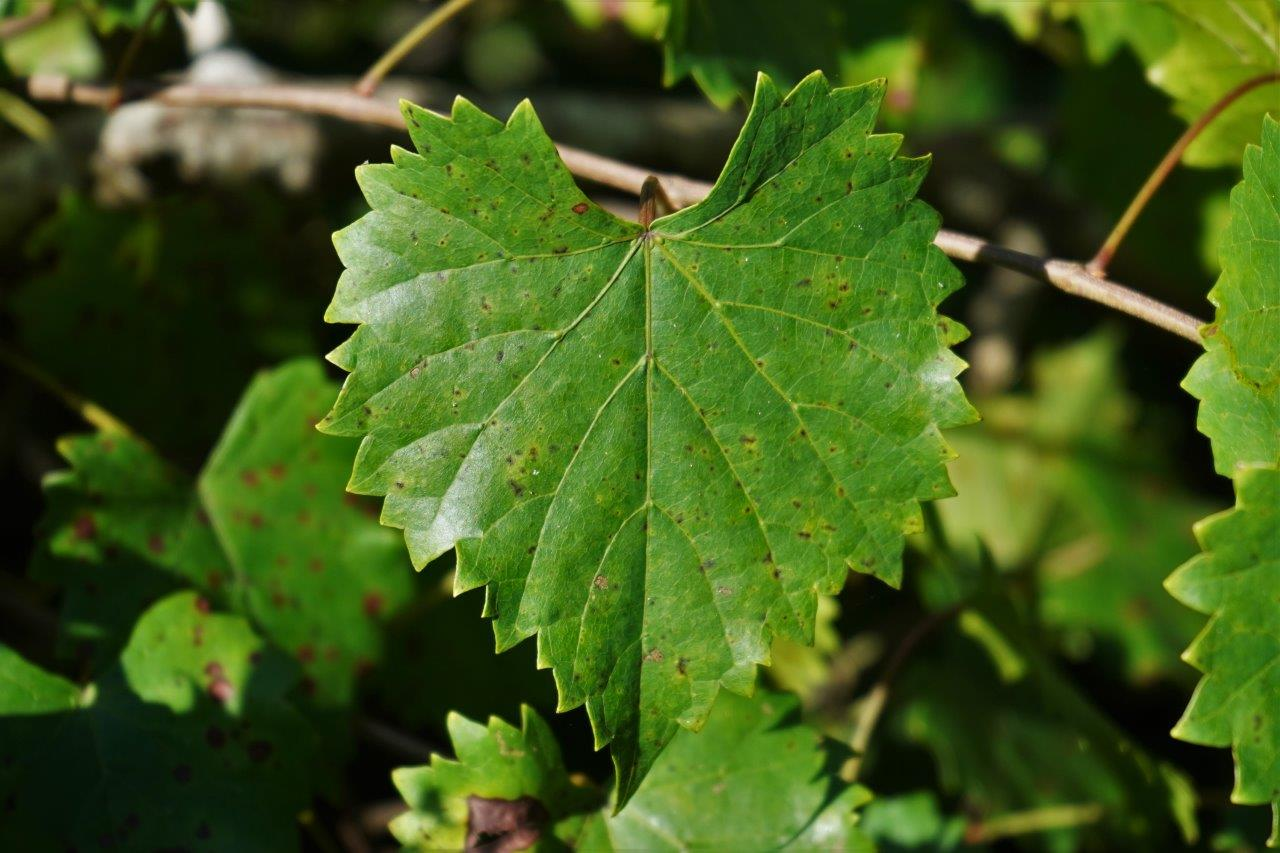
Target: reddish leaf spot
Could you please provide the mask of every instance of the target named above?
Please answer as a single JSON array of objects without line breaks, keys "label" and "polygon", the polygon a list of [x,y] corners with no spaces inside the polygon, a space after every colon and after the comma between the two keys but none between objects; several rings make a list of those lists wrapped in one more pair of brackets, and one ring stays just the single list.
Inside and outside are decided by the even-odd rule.
[{"label": "reddish leaf spot", "polygon": [[375,592],[369,592],[364,595],[362,603],[364,613],[371,618],[376,618],[382,612],[384,604],[384,599],[381,593]]},{"label": "reddish leaf spot", "polygon": [[305,644],[298,647],[296,651],[296,656],[303,664],[313,662],[316,658],[316,653],[314,647],[309,644]]},{"label": "reddish leaf spot", "polygon": [[573,213],[580,215],[584,214],[589,208],[588,202],[579,202],[572,207]]},{"label": "reddish leaf spot", "polygon": [[234,689],[231,683],[224,678],[218,678],[211,682],[208,688],[208,692],[211,698],[220,703],[224,704],[230,700],[234,694]]},{"label": "reddish leaf spot", "polygon": [[260,478],[256,472],[251,470],[246,470],[241,473],[241,479],[244,484],[250,488],[254,488],[258,486],[260,482]]},{"label": "reddish leaf spot", "polygon": [[94,538],[97,532],[96,524],[92,516],[86,514],[77,517],[73,524],[73,530],[75,538],[82,541]]},{"label": "reddish leaf spot", "polygon": [[280,480],[285,477],[287,470],[285,465],[280,462],[274,462],[268,469],[268,475],[275,480]]},{"label": "reddish leaf spot", "polygon": [[202,614],[208,614],[211,610],[211,605],[208,599],[202,596],[197,596],[194,603],[195,609]]},{"label": "reddish leaf spot", "polygon": [[163,538],[157,534],[153,534],[149,537],[147,545],[149,550],[156,554],[162,554],[165,550],[165,544]]}]

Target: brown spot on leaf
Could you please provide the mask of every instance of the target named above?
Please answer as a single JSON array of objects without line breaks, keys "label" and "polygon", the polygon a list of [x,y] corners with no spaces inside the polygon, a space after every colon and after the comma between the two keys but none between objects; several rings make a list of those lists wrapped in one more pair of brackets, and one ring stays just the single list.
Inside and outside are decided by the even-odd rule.
[{"label": "brown spot on leaf", "polygon": [[73,532],[76,539],[82,541],[94,538],[97,532],[96,524],[92,516],[85,514],[76,518],[73,524]]},{"label": "brown spot on leaf", "polygon": [[584,201],[573,205],[572,210],[575,214],[582,215],[589,209],[588,203]]},{"label": "brown spot on leaf", "polygon": [[216,701],[224,704],[230,700],[234,694],[234,689],[231,683],[224,678],[219,678],[210,683],[208,690],[210,697]]},{"label": "brown spot on leaf", "polygon": [[380,592],[367,592],[362,599],[362,608],[365,615],[371,618],[375,618],[382,612],[384,604],[384,598]]},{"label": "brown spot on leaf", "polygon": [[538,800],[527,796],[514,800],[491,799],[472,795],[467,800],[468,811],[467,834],[464,850],[469,851],[483,851],[487,853],[509,853],[530,848],[539,840],[549,816],[546,810]]}]

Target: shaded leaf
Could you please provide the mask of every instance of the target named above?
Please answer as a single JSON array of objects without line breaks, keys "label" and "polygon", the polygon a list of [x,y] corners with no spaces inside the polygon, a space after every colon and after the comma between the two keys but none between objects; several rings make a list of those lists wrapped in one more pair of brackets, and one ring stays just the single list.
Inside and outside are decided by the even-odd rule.
[{"label": "shaded leaf", "polygon": [[[1090,57],[1102,62],[1122,46],[1130,48],[1146,69],[1148,81],[1173,99],[1175,112],[1188,123],[1196,120],[1223,96],[1245,81],[1274,73],[1280,62],[1280,5],[1273,0],[1233,0],[1224,3],[1201,0],[1130,0],[1114,3],[1094,3],[1071,0],[971,0],[979,10],[1002,15],[1021,38],[1036,38],[1047,18],[1076,18],[1084,35]],[[1280,81],[1274,81],[1243,96],[1215,119],[1188,148],[1183,161],[1195,166],[1219,166],[1238,162],[1245,144],[1258,141],[1258,122],[1264,115],[1280,113]]]},{"label": "shaded leaf", "polygon": [[1100,334],[1059,349],[1040,352],[1031,360],[1031,394],[1011,394],[977,401],[985,420],[948,436],[960,455],[948,466],[959,495],[937,505],[954,546],[973,559],[980,541],[1002,569],[1034,571],[1040,616],[1072,657],[1097,655],[1100,661],[1140,684],[1155,678],[1184,679],[1189,673],[1178,657],[1199,628],[1199,619],[1165,595],[1161,585],[1169,567],[1192,556],[1197,548],[1189,529],[1213,506],[1173,486],[1147,463],[1153,441],[1133,427],[1134,403],[1120,384],[1119,340],[1111,334]]},{"label": "shaded leaf", "polygon": [[554,670],[563,709],[586,703],[599,744],[611,743],[624,802],[677,728],[700,728],[721,685],[746,693],[774,635],[810,641],[818,594],[839,590],[850,567],[898,583],[903,533],[920,528],[918,501],[949,494],[943,462],[951,455],[938,430],[973,417],[954,377],[963,364],[946,348],[964,334],[934,308],[962,280],[931,241],[938,224],[935,212],[912,197],[928,163],[894,156],[900,139],[870,134],[883,89],[877,85],[832,90],[815,74],[786,96],[762,76],[756,102],[718,183],[704,202],[641,228],[592,205],[574,184],[526,102],[503,125],[460,99],[450,120],[409,106],[405,116],[418,153],[394,149],[392,164],[362,167],[357,174],[373,210],[334,239],[346,267],[327,319],[362,325],[330,358],[351,372],[323,430],[363,437],[350,489],[385,496],[383,522],[402,529],[416,567],[457,546],[457,590],[487,585],[486,608],[503,649],[537,632],[540,663]]},{"label": "shaded leaf", "polygon": [[772,0],[666,0],[667,20],[663,33],[666,85],[672,85],[691,75],[713,103],[726,108],[752,89],[757,73],[764,73],[788,86],[816,69],[838,76],[843,56],[854,37],[854,18],[839,0],[820,0],[790,5],[784,15]]},{"label": "shaded leaf", "polygon": [[988,596],[958,617],[956,629],[931,645],[933,651],[914,662],[896,689],[901,705],[893,712],[895,725],[906,738],[927,747],[934,755],[943,789],[963,797],[966,812],[978,821],[1012,812],[1059,806],[1093,806],[1080,812],[1092,818],[1076,826],[1038,834],[1035,845],[1053,850],[1073,850],[1082,846],[1103,849],[1160,849],[1195,838],[1194,795],[1189,781],[1169,767],[1148,758],[1059,673],[999,596]]},{"label": "shaded leaf", "polygon": [[52,552],[64,560],[45,573],[68,584],[73,614],[109,638],[111,629],[129,623],[124,607],[145,606],[153,588],[164,592],[166,575],[195,585],[254,621],[268,638],[297,657],[321,701],[341,704],[349,700],[356,678],[381,658],[382,624],[409,599],[413,580],[395,536],[375,523],[370,508],[342,490],[354,450],[353,443],[321,436],[313,428],[335,390],[315,361],[298,361],[261,375],[250,386],[203,471],[193,484],[134,438],[103,433],[64,439],[58,447],[72,467],[47,478]]},{"label": "shaded leaf", "polygon": [[[457,760],[434,758],[429,766],[399,769],[393,776],[411,811],[392,822],[393,834],[410,850],[461,848],[477,798],[505,805],[523,815],[545,814],[532,831],[540,849],[553,848],[552,839],[580,849],[602,850],[767,849],[871,849],[855,827],[855,809],[869,799],[864,789],[841,781],[837,773],[848,751],[797,721],[797,702],[790,696],[762,693],[753,700],[727,695],[717,705],[701,734],[678,734],[624,810],[616,814],[604,806],[603,791],[573,780],[562,763],[559,748],[544,721],[531,708],[523,708],[521,730],[492,717],[487,728],[454,714],[448,723]],[[540,809],[526,806],[531,799]]]},{"label": "shaded leaf", "polygon": [[97,684],[83,690],[0,649],[0,795],[6,814],[0,824],[0,847],[28,851],[121,847],[125,849],[288,850],[297,848],[297,813],[309,803],[311,787],[306,767],[317,745],[308,727],[284,696],[298,678],[290,662],[272,655],[241,618],[211,612],[207,601],[190,592],[166,598],[143,615],[118,662]]},{"label": "shaded leaf", "polygon": [[60,11],[48,19],[24,31],[0,41],[0,55],[6,68],[15,76],[30,76],[34,74],[63,74],[72,79],[89,79],[101,73],[103,63],[101,52],[83,13],[79,9],[69,8]]},{"label": "shaded leaf", "polygon": [[864,0],[855,6],[840,0],[807,0],[803,3],[783,4],[763,0],[666,0],[662,7],[670,13],[660,35],[664,51],[664,83],[669,86],[691,77],[713,103],[723,108],[746,99],[753,90],[757,74],[764,71],[781,85],[792,85],[817,68],[835,79],[852,83],[882,77],[887,79],[887,95],[881,119],[889,127],[907,126],[914,130],[971,127],[986,129],[999,118],[998,113],[1011,88],[1009,71],[991,52],[963,35],[966,24],[947,2],[903,3],[898,0]]},{"label": "shaded leaf", "polygon": [[304,283],[312,279],[295,261],[296,255],[266,236],[289,231],[280,208],[252,195],[241,203],[176,196],[162,198],[137,210],[104,209],[78,195],[65,193],[56,212],[43,223],[27,246],[41,271],[25,278],[4,299],[15,317],[16,341],[36,363],[79,393],[103,405],[180,462],[199,464],[247,381],[260,366],[317,350],[312,301]]},{"label": "shaded leaf", "polygon": [[894,796],[878,796],[862,810],[858,828],[875,843],[876,849],[885,853],[904,853],[908,851],[948,851],[960,849],[965,842],[965,822],[963,818],[943,815],[936,795],[932,791],[922,790]]}]

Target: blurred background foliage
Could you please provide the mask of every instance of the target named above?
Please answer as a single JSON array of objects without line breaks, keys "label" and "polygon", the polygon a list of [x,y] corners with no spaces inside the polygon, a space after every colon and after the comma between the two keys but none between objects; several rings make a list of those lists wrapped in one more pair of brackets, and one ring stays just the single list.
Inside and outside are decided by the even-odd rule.
[{"label": "blurred background foliage", "polygon": [[[905,594],[855,575],[839,598],[825,603],[816,648],[779,645],[767,680],[801,694],[810,719],[846,739],[855,728],[864,695],[913,626],[971,594],[980,604],[926,636],[899,677],[860,779],[877,794],[862,824],[887,850],[948,849],[983,843],[1053,849],[1257,848],[1266,834],[1266,815],[1230,806],[1231,756],[1168,738],[1196,676],[1178,657],[1205,621],[1166,595],[1161,581],[1195,550],[1190,523],[1231,502],[1179,383],[1195,353],[1183,341],[997,269],[966,267],[968,286],[945,307],[975,333],[959,350],[972,366],[963,378],[984,422],[953,433],[955,496],[931,514],[935,534],[913,542]],[[328,236],[363,211],[351,168],[384,158],[402,134],[302,116],[124,107],[110,115],[22,100],[21,77],[50,71],[95,81],[118,67],[138,26],[149,29],[132,75],[176,74],[211,82],[311,79],[350,81],[430,7],[411,0],[226,2],[231,29],[205,44],[152,0],[0,3],[0,333],[7,358],[19,358],[129,423],[180,479],[198,476],[250,380],[261,370],[326,353],[345,333],[320,321],[340,268]],[[883,129],[905,134],[904,150],[935,158],[922,194],[953,227],[1034,253],[1087,258],[1203,99],[1202,92],[1148,83],[1153,65],[1173,63],[1158,20],[1126,31],[1114,15],[1152,15],[1146,3],[1066,4],[1052,0],[811,0],[779,11],[771,0],[479,0],[399,66],[384,91],[439,108],[459,92],[500,115],[528,96],[555,139],[646,166],[711,180],[733,139],[758,68],[791,80],[818,66],[839,81],[889,78]],[[608,777],[581,710],[557,716],[550,674],[535,670],[532,642],[497,657],[476,594],[450,597],[448,557],[406,583],[380,625],[381,658],[369,660],[334,727],[370,738],[374,749],[347,750],[320,813],[372,817],[393,797],[386,768],[423,758],[404,751],[445,743],[444,714],[516,716],[522,700],[540,709],[565,745],[567,765]],[[107,554],[48,553],[41,478],[63,466],[51,437],[86,429],[57,399],[16,371],[5,370],[0,388],[0,479],[9,498],[0,520],[0,638],[36,662],[84,678],[102,652],[56,640],[57,611],[91,638],[120,632],[116,619],[169,592],[179,580],[145,548]],[[1216,241],[1239,166],[1211,139],[1163,188],[1112,264],[1112,277],[1202,317],[1217,269]],[[1029,833],[1001,817],[1067,806],[1065,828]],[[78,561],[99,560],[120,583],[106,592],[67,579]],[[634,199],[598,193],[615,212],[633,216]],[[308,653],[285,647],[307,670]]]}]

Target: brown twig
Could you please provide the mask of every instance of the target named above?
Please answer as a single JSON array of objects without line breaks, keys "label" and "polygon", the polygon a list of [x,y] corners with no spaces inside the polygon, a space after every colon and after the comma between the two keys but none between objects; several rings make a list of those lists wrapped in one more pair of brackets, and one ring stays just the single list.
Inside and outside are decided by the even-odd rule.
[{"label": "brown twig", "polygon": [[[1037,257],[988,243],[980,238],[944,229],[939,232],[934,243],[951,258],[987,263],[1018,271],[1072,294],[1123,312],[1199,344],[1199,329],[1205,322],[1135,291],[1088,273],[1081,264],[1065,260]],[[241,87],[176,84],[157,87],[134,86],[125,94],[176,107],[266,108],[310,113],[399,129],[404,127],[403,117],[395,104],[362,97],[349,90],[289,84]],[[611,188],[638,195],[646,179],[654,174],[648,170],[565,145],[556,146],[567,168],[577,176]],[[102,108],[109,105],[113,89],[72,82],[62,76],[36,75],[28,81],[28,92],[34,100],[67,102]],[[710,192],[711,184],[676,175],[656,174],[673,206],[682,207],[698,202]]]},{"label": "brown twig", "polygon": [[1205,322],[1129,288],[1091,274],[1080,263],[1050,258],[1042,258],[991,244],[979,238],[942,228],[934,241],[949,257],[961,260],[983,262],[1020,272],[1050,284],[1067,293],[1093,301],[1142,320],[1198,344],[1202,344],[1199,329]]},{"label": "brown twig", "polygon": [[471,4],[475,0],[447,0],[425,16],[417,25],[398,41],[370,67],[354,87],[356,93],[365,97],[371,96],[388,73],[407,55],[452,18]]},{"label": "brown twig", "polygon": [[1280,72],[1272,72],[1247,80],[1231,90],[1215,103],[1182,134],[1144,183],[1095,255],[1085,266],[1085,270],[1092,275],[1102,277],[1123,240],[1144,208],[1179,162],[1188,147],[1227,107],[1252,90],[1268,84],[1280,82]]}]

